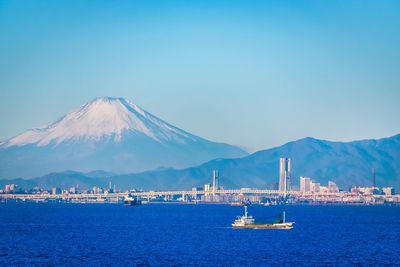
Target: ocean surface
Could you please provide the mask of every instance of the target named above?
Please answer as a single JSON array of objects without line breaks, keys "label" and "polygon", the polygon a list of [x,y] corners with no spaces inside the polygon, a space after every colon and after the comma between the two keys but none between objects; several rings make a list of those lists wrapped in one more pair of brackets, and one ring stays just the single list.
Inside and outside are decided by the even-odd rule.
[{"label": "ocean surface", "polygon": [[232,229],[230,226],[236,216],[243,214],[243,208],[226,205],[201,205],[155,204],[127,207],[120,204],[99,204],[1,203],[0,208],[0,266],[9,266],[171,266],[354,266],[400,266],[400,206],[271,206],[267,207],[254,205],[249,208],[250,214],[259,219],[272,220],[282,211],[286,209],[287,220],[296,222],[293,230],[274,230]]}]

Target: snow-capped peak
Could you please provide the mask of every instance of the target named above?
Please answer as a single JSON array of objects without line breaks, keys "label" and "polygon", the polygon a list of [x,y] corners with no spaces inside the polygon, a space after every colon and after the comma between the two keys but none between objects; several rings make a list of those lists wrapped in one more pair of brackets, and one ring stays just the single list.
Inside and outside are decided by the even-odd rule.
[{"label": "snow-capped peak", "polygon": [[30,144],[36,144],[41,147],[51,143],[57,144],[69,140],[99,140],[105,137],[113,137],[115,142],[119,142],[124,133],[138,133],[143,134],[159,142],[168,141],[172,141],[184,144],[186,139],[194,139],[196,137],[167,123],[147,112],[128,100],[121,98],[102,97],[97,98],[78,109],[67,114],[54,123],[43,127],[29,130],[19,135],[4,142],[2,145],[8,147],[16,145],[18,146]]}]

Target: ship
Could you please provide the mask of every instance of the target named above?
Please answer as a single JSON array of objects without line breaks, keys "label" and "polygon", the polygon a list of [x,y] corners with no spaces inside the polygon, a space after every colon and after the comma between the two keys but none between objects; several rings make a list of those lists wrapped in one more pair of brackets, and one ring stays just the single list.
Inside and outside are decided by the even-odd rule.
[{"label": "ship", "polygon": [[257,222],[252,216],[248,214],[248,210],[247,209],[249,205],[247,204],[243,204],[245,212],[243,216],[238,216],[232,225],[233,228],[238,229],[276,229],[289,230],[293,228],[293,226],[294,222],[286,222],[285,213],[285,211],[279,216],[277,220],[271,223],[265,223]]},{"label": "ship", "polygon": [[123,202],[124,200],[124,204],[125,206],[129,206],[142,205],[141,200],[136,197],[131,195],[130,193],[128,196],[125,196]]}]

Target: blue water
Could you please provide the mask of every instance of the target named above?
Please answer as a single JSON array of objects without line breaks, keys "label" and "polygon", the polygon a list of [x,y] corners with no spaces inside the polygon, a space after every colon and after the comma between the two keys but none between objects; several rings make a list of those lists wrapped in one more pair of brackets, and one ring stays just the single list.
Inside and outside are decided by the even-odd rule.
[{"label": "blue water", "polygon": [[[279,230],[254,230],[250,229],[236,230],[229,227],[236,215],[242,214],[242,207],[234,207],[226,205],[189,205],[157,204],[129,207],[113,204],[50,204],[9,203],[0,205],[0,266],[28,265],[49,266],[55,265],[82,266],[92,265],[159,266],[179,265],[190,266],[289,266],[313,265],[322,266],[363,265],[400,265],[400,207],[386,206],[285,206],[287,218],[296,222],[295,228],[289,231]],[[282,206],[265,207],[261,206],[250,206],[250,213],[258,218],[271,219],[283,210]]]}]

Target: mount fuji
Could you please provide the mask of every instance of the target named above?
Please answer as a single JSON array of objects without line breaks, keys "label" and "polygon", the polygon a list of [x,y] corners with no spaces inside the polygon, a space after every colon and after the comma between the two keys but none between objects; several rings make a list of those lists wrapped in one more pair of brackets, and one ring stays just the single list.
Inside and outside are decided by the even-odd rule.
[{"label": "mount fuji", "polygon": [[222,143],[213,142],[179,129],[149,113],[133,103],[123,98],[116,98],[104,97],[97,98],[78,109],[67,114],[55,122],[46,126],[29,130],[19,135],[0,143],[0,177],[31,177],[53,172],[71,169],[85,172],[97,170],[119,173],[138,172],[158,168],[182,168],[199,164],[215,158],[236,158],[248,155],[245,151],[237,147]]}]

